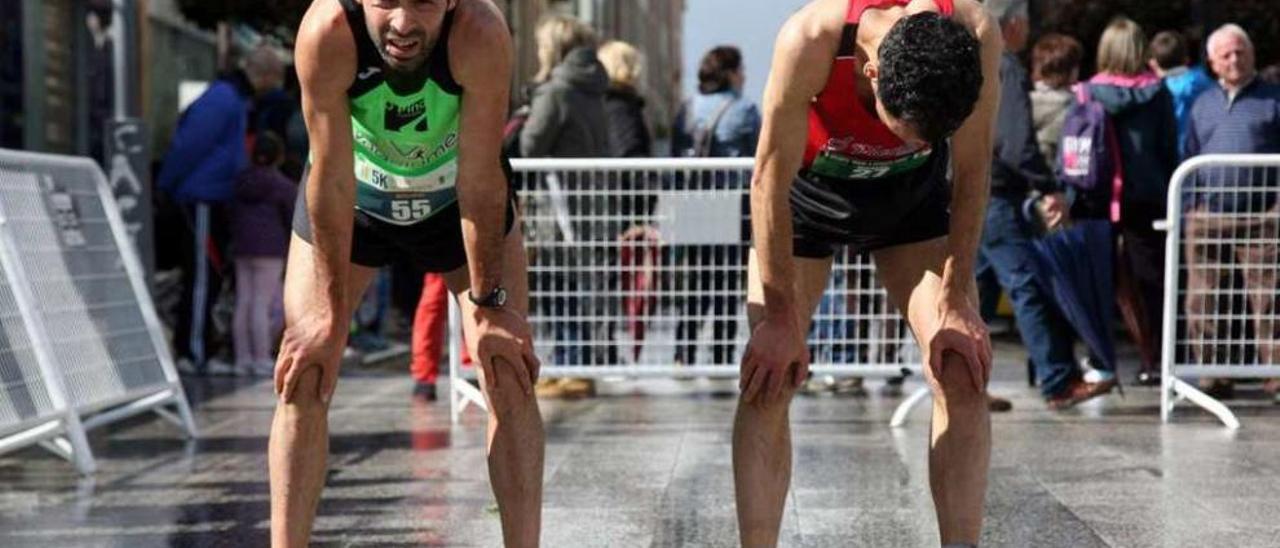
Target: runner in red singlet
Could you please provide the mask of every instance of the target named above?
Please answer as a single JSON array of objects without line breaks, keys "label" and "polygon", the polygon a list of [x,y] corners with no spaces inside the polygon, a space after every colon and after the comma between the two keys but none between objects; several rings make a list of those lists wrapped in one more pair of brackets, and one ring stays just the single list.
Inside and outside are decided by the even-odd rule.
[{"label": "runner in red singlet", "polygon": [[894,303],[902,310],[926,356],[926,377],[934,393],[930,455],[930,480],[943,545],[976,545],[980,535],[990,449],[990,429],[986,391],[992,354],[986,329],[977,312],[973,268],[987,200],[995,114],[999,100],[998,65],[1002,46],[997,23],[976,0],[815,0],[790,19],[780,33],[764,102],[764,123],[752,191],[753,250],[749,268],[751,338],[742,366],[742,393],[734,428],[734,459],[739,521],[743,546],[775,546],[790,479],[791,450],[788,408],[796,387],[806,378],[809,357],[804,338],[828,278],[837,245],[873,254],[880,277]]}]

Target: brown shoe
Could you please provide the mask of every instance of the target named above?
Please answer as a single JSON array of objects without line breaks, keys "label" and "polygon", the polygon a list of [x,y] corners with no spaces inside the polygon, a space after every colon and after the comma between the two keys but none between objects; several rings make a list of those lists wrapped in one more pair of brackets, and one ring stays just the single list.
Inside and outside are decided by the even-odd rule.
[{"label": "brown shoe", "polygon": [[573,378],[567,378],[562,380],[561,387],[563,397],[569,399],[575,399],[595,396],[595,383],[593,379]]},{"label": "brown shoe", "polygon": [[563,379],[555,378],[544,378],[538,380],[535,384],[534,388],[536,396],[540,398],[555,399],[564,397],[565,393],[563,383]]},{"label": "brown shoe", "polygon": [[1013,405],[1011,401],[1005,398],[995,396],[988,394],[988,408],[990,412],[1000,413],[1009,412],[1013,409]]},{"label": "brown shoe", "polygon": [[1053,410],[1064,410],[1069,409],[1087,400],[1110,393],[1117,385],[1115,378],[1096,383],[1089,383],[1077,380],[1061,393],[1049,399],[1047,403],[1049,408]]}]

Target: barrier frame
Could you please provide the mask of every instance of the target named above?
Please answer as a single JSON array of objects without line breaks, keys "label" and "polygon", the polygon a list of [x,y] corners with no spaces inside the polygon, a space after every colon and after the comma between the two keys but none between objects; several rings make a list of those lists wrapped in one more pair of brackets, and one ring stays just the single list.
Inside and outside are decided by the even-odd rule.
[{"label": "barrier frame", "polygon": [[[754,160],[749,158],[670,158],[608,159],[588,158],[584,159],[516,159],[511,162],[515,173],[522,174],[568,171],[588,172],[631,171],[729,170],[750,172],[754,167]],[[738,378],[739,367],[687,365],[678,367],[663,365],[593,366],[560,366],[544,363],[540,373],[542,378],[572,377],[601,379],[621,377],[630,378],[685,377]],[[461,311],[455,300],[450,298],[449,323],[449,360],[451,419],[456,425],[469,405],[487,411],[484,395],[477,385],[474,373],[464,372],[461,366]],[[810,369],[814,375],[836,375],[870,378],[923,377],[923,363],[897,364],[812,363]],[[928,386],[921,386],[906,396],[893,413],[890,425],[898,428],[905,423],[913,408],[932,396]],[[570,220],[563,218],[558,221],[563,226],[568,226]],[[743,297],[744,303],[746,288],[744,282]]]},{"label": "barrier frame", "polygon": [[150,342],[161,368],[164,382],[138,388],[118,395],[77,406],[70,402],[41,311],[36,303],[33,290],[6,216],[4,201],[0,199],[0,254],[34,346],[42,374],[55,402],[65,407],[61,429],[42,425],[45,431],[38,435],[31,433],[33,429],[0,440],[0,453],[36,443],[73,462],[82,474],[91,474],[96,468],[85,437],[87,432],[149,411],[176,425],[187,438],[196,438],[198,434],[193,415],[160,322],[137,250],[128,233],[110,184],[99,166],[92,159],[21,151],[0,150],[0,156],[17,163],[58,164],[89,174],[93,179],[93,190],[101,204],[120,261],[135,297]]},{"label": "barrier frame", "polygon": [[0,267],[14,296],[34,356],[54,412],[44,417],[37,417],[17,424],[0,433],[0,455],[36,444],[71,462],[81,474],[88,475],[96,472],[97,466],[87,441],[86,430],[78,415],[68,402],[61,375],[57,370],[40,314],[34,305],[35,299],[20,260],[3,201],[0,201]]},{"label": "barrier frame", "polygon": [[1234,412],[1222,402],[1206,394],[1196,386],[1183,380],[1179,376],[1196,377],[1207,376],[1229,378],[1252,377],[1280,377],[1280,364],[1262,366],[1254,365],[1224,365],[1200,366],[1177,363],[1177,333],[1179,314],[1183,304],[1179,297],[1179,273],[1184,260],[1185,220],[1183,188],[1190,177],[1205,167],[1226,168],[1280,168],[1280,154],[1258,155],[1207,155],[1195,157],[1181,164],[1172,177],[1169,187],[1166,222],[1157,224],[1157,229],[1166,230],[1166,260],[1164,276],[1165,289],[1162,315],[1162,357],[1161,418],[1163,423],[1171,423],[1174,406],[1184,401],[1197,405],[1212,414],[1229,429],[1239,429],[1242,425]]}]

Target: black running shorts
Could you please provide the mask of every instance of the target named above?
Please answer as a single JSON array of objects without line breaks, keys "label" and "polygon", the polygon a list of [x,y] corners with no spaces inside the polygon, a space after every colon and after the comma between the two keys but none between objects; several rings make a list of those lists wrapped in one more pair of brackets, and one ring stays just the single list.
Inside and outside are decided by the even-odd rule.
[{"label": "black running shorts", "polygon": [[949,234],[951,187],[948,177],[949,151],[945,143],[933,146],[933,154],[924,165],[908,172],[879,179],[850,181],[826,178],[801,171],[793,184],[790,195],[793,221],[793,256],[807,258],[831,258],[839,246],[849,246],[854,253],[864,253],[895,246],[932,240]]},{"label": "black running shorts", "polygon": [[[406,226],[392,224],[373,217],[357,209],[354,213],[350,261],[355,264],[372,268],[380,268],[397,261],[407,261],[407,264],[425,272],[440,273],[451,272],[465,265],[467,261],[460,220],[460,206],[455,202],[420,222]],[[309,244],[313,242],[306,201],[306,175],[304,172],[302,189],[299,193],[292,222],[294,233]],[[514,188],[510,183],[510,169],[504,161],[508,178],[508,195],[504,234],[510,233],[515,221]]]}]

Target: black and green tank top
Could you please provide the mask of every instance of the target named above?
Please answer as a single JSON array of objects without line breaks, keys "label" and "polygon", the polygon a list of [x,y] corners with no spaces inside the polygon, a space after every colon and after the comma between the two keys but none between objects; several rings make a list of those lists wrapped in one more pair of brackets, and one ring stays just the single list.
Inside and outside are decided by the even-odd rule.
[{"label": "black and green tank top", "polygon": [[462,91],[449,70],[448,39],[454,11],[447,13],[438,39],[422,71],[421,82],[392,86],[387,77],[389,70],[368,33],[362,8],[355,0],[340,0],[357,45],[358,63],[356,78],[348,92],[353,132],[355,178],[357,182],[356,208],[374,217],[395,225],[413,225],[456,203],[455,185],[458,171],[459,118]]}]

